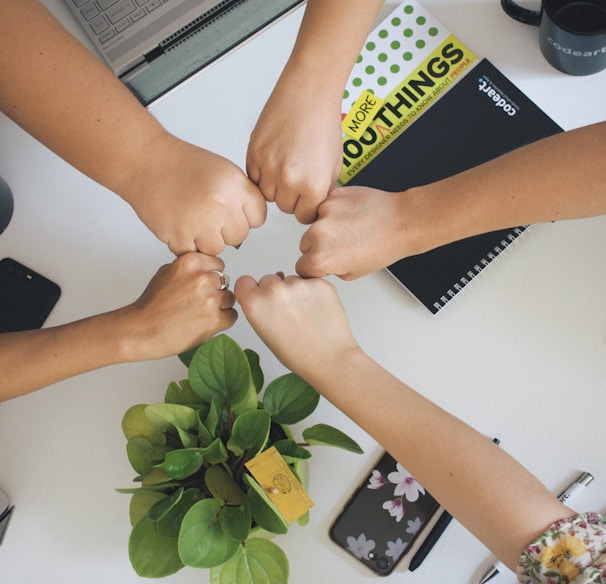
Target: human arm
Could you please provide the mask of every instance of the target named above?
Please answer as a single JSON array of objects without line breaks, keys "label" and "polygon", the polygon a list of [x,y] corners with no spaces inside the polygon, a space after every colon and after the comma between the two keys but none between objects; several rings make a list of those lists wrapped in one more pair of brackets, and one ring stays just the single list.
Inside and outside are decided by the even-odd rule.
[{"label": "human arm", "polygon": [[217,258],[197,253],[189,253],[179,257],[171,264],[160,268],[138,300],[125,307],[60,326],[28,331],[0,334],[0,369],[2,376],[0,387],[0,401],[16,397],[70,377],[112,364],[157,359],[177,354],[193,347],[222,330],[229,328],[237,318],[233,294],[226,290],[220,291],[219,276],[209,270],[223,270],[223,262]]},{"label": "human arm", "polygon": [[440,408],[394,377],[363,352],[351,334],[344,310],[332,285],[321,279],[304,280],[291,276],[284,280],[277,275],[263,277],[258,283],[249,276],[240,277],[235,288],[236,297],[251,325],[285,366],[299,375],[371,435],[421,482],[445,508],[498,556],[505,564],[514,569],[522,550],[555,521],[574,514],[527,471],[504,451],[460,420]]},{"label": "human arm", "polygon": [[294,213],[299,222],[308,223],[314,220],[318,206],[339,177],[342,161],[341,103],[345,85],[352,67],[377,16],[384,0],[308,0],[302,23],[291,55],[252,133],[247,156],[247,173],[259,187],[268,201],[274,201],[283,212]]},{"label": "human arm", "polygon": [[176,254],[198,250],[215,256],[226,245],[238,245],[246,236],[250,228],[259,226],[265,221],[266,203],[261,193],[239,168],[224,158],[178,139],[166,131],[117,78],[64,28],[40,3],[34,0],[6,0],[0,3],[0,109],[33,136],[83,173],[119,195],[130,204],[148,228]]},{"label": "human arm", "polygon": [[396,261],[466,237],[519,225],[580,218],[606,214],[606,121],[556,135],[513,151],[489,162],[437,182],[396,193],[361,187],[342,187],[334,190],[320,207],[318,220],[304,233],[300,245],[302,255],[297,264],[297,272],[304,277],[323,276],[330,273],[346,279],[354,279],[382,268]]}]

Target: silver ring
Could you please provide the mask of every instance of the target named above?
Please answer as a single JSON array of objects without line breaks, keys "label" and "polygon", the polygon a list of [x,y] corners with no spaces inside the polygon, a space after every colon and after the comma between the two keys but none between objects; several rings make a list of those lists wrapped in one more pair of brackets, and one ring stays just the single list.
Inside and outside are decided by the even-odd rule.
[{"label": "silver ring", "polygon": [[219,291],[222,291],[228,289],[230,283],[230,279],[229,276],[222,272],[218,270],[210,270],[210,272],[218,274],[220,278],[220,286]]}]

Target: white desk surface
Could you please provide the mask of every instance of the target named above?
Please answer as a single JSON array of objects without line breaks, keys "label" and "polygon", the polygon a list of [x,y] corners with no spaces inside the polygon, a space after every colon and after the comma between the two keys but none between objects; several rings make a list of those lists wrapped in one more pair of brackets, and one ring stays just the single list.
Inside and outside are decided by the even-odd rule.
[{"label": "white desk surface", "polygon": [[[606,217],[538,226],[445,311],[435,317],[418,304],[384,271],[352,283],[336,282],[361,346],[395,374],[484,433],[501,438],[503,447],[528,467],[555,493],[584,469],[597,478],[578,500],[577,509],[606,511],[606,424]],[[130,485],[134,473],[128,464],[119,422],[130,405],[162,401],[167,382],[185,375],[176,357],[161,361],[109,367],[0,405],[0,485],[16,506],[0,555],[0,581],[4,584],[95,584],[144,582],[134,574],[127,557],[129,497],[113,490]],[[8,120],[0,116],[0,173],[11,186],[17,202],[12,222],[0,239],[0,257],[12,256],[60,283],[64,293],[46,324],[55,325],[129,303],[139,295],[158,266],[171,260],[171,256],[118,197],[79,174]],[[290,51],[301,16],[300,9],[150,108],[163,124],[180,137],[217,152],[244,166],[248,137]],[[606,72],[582,78],[565,76],[548,66],[538,50],[537,31],[505,16],[496,0],[425,0],[424,5],[480,56],[486,56],[566,130],[605,118]],[[367,451],[361,456],[318,447],[312,459],[310,493],[316,503],[308,527],[293,526],[289,534],[276,540],[289,556],[292,584],[373,582],[378,579],[330,542],[327,529],[346,498],[380,454],[380,446],[324,400],[312,419],[337,425],[355,437]],[[294,270],[302,227],[272,206],[265,226],[251,234],[240,250],[223,253],[230,276]],[[413,573],[395,571],[390,582],[434,584],[475,582],[492,558],[486,548],[454,521],[421,567]],[[242,318],[229,333],[243,346],[259,351],[268,380],[284,372]],[[165,582],[185,584],[208,582],[208,572],[186,568]],[[45,1],[72,31],[78,29],[58,0]],[[501,574],[493,582],[513,582],[512,574]]]}]

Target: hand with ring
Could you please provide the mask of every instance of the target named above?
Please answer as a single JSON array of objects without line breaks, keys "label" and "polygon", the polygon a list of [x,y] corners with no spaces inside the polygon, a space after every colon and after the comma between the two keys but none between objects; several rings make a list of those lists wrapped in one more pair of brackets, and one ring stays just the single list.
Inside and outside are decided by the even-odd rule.
[{"label": "hand with ring", "polygon": [[[22,395],[75,375],[113,364],[163,358],[176,355],[194,347],[221,331],[231,327],[237,319],[234,294],[228,290],[229,278],[222,272],[224,265],[221,259],[196,252],[190,252],[176,258],[171,264],[161,267],[154,276],[139,299],[127,306],[59,326],[30,331],[22,331],[0,335],[0,368],[7,379],[0,389],[0,401]],[[33,368],[29,365],[34,358],[42,366]]]},{"label": "hand with ring", "polygon": [[237,318],[234,294],[228,290],[229,276],[222,272],[224,265],[221,259],[196,252],[190,252],[178,257],[170,264],[160,268],[140,298],[133,304],[123,309],[129,322],[129,336],[135,336],[138,341],[131,344],[137,353],[131,360],[154,359],[177,354],[195,346],[234,324]]},{"label": "hand with ring", "polygon": [[230,280],[229,276],[222,272],[223,271],[215,270],[209,270],[209,272],[218,274],[220,279],[220,284],[219,291],[227,290],[229,288]]}]

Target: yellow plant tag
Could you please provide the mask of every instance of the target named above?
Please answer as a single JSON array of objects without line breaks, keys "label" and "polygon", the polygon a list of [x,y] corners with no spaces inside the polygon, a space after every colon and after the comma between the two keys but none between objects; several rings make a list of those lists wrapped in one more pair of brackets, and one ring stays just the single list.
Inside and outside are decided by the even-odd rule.
[{"label": "yellow plant tag", "polygon": [[315,505],[305,490],[282,456],[274,446],[266,450],[245,464],[247,468],[255,479],[264,490],[283,516],[286,522],[290,523],[297,519]]},{"label": "yellow plant tag", "polygon": [[342,121],[342,128],[343,132],[352,137],[357,138],[363,134],[368,127],[383,104],[383,99],[364,89],[346,116]]}]

